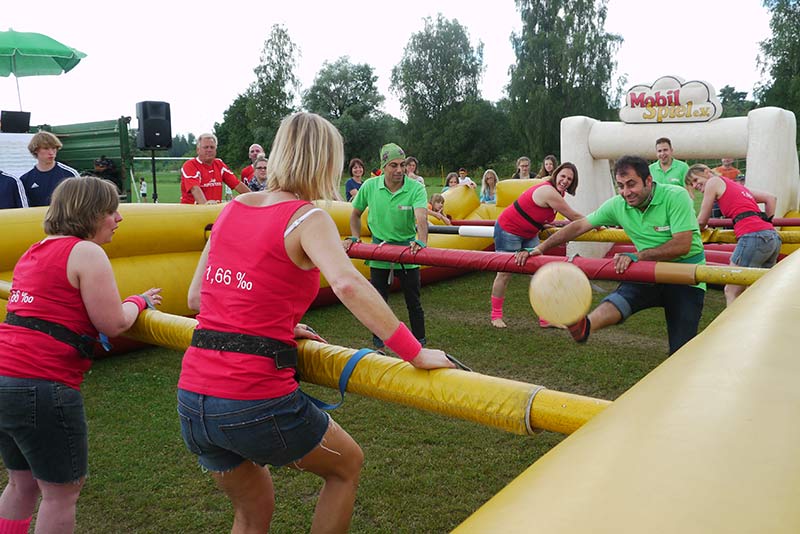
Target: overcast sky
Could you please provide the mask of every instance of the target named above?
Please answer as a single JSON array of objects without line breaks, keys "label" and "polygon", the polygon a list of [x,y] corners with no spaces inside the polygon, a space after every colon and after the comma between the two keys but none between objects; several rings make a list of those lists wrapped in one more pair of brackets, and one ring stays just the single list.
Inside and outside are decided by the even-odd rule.
[{"label": "overcast sky", "polygon": [[[467,28],[473,44],[483,41],[485,70],[481,87],[483,98],[495,101],[503,96],[510,66],[515,60],[509,37],[522,26],[513,0],[468,3],[461,0],[408,0],[395,6],[363,0],[263,2],[229,0],[215,3],[141,0],[133,2],[38,0],[32,4],[8,0],[1,7],[0,28],[44,33],[87,54],[82,62],[66,75],[19,78],[23,109],[32,113],[32,124],[63,124],[132,116],[132,126],[136,128],[135,105],[138,101],[155,100],[170,102],[173,134],[210,131],[230,104],[254,79],[253,71],[273,23],[283,24],[301,51],[297,73],[303,88],[309,87],[323,63],[347,55],[355,63],[367,63],[374,67],[380,92],[387,98],[384,110],[400,117],[399,102],[388,89],[391,70],[400,60],[410,35],[423,28],[423,18],[441,13],[447,18],[456,19]],[[758,43],[769,36],[769,15],[760,0],[694,1],[610,0],[606,29],[625,38],[618,56],[618,73],[627,75],[628,85],[648,84],[664,74],[706,80],[718,90],[726,84],[748,92],[762,79],[756,63]],[[14,76],[0,79],[0,109],[19,110]]]}]

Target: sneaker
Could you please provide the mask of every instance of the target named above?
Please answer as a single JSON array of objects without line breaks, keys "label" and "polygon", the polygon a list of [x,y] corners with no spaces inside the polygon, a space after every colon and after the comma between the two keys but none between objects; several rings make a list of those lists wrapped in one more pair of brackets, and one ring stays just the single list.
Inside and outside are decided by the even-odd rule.
[{"label": "sneaker", "polygon": [[496,328],[506,328],[507,326],[505,322],[504,322],[502,318],[496,318],[491,320],[491,324]]},{"label": "sneaker", "polygon": [[589,336],[591,329],[591,324],[588,316],[584,316],[578,323],[568,326],[568,329],[574,340],[579,343],[585,343]]}]

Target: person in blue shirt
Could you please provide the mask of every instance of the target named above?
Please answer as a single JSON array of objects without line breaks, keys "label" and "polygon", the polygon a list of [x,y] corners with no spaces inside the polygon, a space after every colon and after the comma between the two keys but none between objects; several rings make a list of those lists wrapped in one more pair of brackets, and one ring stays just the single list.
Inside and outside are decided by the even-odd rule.
[{"label": "person in blue shirt", "polygon": [[29,171],[20,177],[28,202],[29,206],[48,206],[53,191],[60,182],[69,177],[78,177],[79,173],[75,169],[56,161],[57,153],[63,146],[59,139],[51,132],[41,131],[33,136],[28,146],[28,150],[37,160],[35,166]]},{"label": "person in blue shirt", "polygon": [[498,181],[498,177],[496,173],[493,169],[488,169],[483,173],[480,195],[480,201],[483,203],[496,204],[496,190]]},{"label": "person in blue shirt", "polygon": [[351,177],[346,181],[345,188],[346,199],[349,203],[357,193],[363,183],[363,179],[365,168],[362,160],[358,158],[352,158],[349,163],[349,170]]},{"label": "person in blue shirt", "polygon": [[27,198],[21,181],[16,177],[0,170],[0,209],[17,208],[28,207]]}]

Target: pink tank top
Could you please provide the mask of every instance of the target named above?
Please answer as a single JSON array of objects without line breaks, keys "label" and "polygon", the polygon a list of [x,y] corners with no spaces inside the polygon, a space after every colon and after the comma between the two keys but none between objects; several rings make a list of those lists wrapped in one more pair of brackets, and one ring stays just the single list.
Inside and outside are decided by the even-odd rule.
[{"label": "pink tank top", "polygon": [[[727,178],[719,176],[725,183],[726,187],[725,191],[718,200],[719,206],[724,216],[732,219],[741,213],[750,211],[757,212],[761,211],[751,192],[747,188],[740,184]],[[735,224],[734,229],[735,236],[738,238],[746,234],[764,230],[770,230],[774,229],[772,224],[756,216],[746,217]]]},{"label": "pink tank top", "polygon": [[[74,236],[44,240],[33,245],[28,249],[15,266],[7,310],[21,316],[33,317],[61,324],[76,333],[96,338],[99,334],[90,321],[79,291],[69,283],[66,270],[67,263],[73,247],[82,240]],[[80,357],[77,349],[58,340],[47,334],[24,327],[0,323],[0,375],[21,378],[34,378],[55,381],[76,389],[80,388],[85,372],[91,367],[91,361]]]},{"label": "pink tank top", "polygon": [[[300,321],[319,291],[319,269],[304,270],[297,267],[287,255],[284,240],[287,223],[298,209],[310,203],[303,201],[289,201],[256,208],[234,200],[225,207],[213,227],[207,265],[201,287],[201,308],[198,317],[198,328],[268,337],[295,346],[293,328]],[[239,400],[251,400],[280,397],[297,389],[294,368],[277,370],[272,359],[261,356],[189,347],[183,358],[179,387],[196,393]]]},{"label": "pink tank top", "polygon": [[[498,218],[498,223],[503,230],[520,237],[524,239],[528,239],[537,235],[541,230],[533,225],[521,215],[518,212],[514,205],[510,205],[502,212]],[[534,220],[543,225],[552,222],[555,218],[556,212],[551,208],[544,208],[537,205],[533,200],[533,194],[536,189],[542,187],[554,187],[551,183],[547,181],[533,186],[527,190],[519,197],[518,202],[521,208]]]}]

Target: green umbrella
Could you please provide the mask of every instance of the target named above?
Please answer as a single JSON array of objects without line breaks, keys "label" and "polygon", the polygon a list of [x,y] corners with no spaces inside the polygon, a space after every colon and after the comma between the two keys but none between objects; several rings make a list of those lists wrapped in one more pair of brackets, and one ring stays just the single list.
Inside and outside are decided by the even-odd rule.
[{"label": "green umbrella", "polygon": [[7,76],[14,74],[17,79],[17,87],[20,110],[22,109],[18,78],[26,76],[51,75],[57,75],[69,71],[77,65],[86,54],[65,45],[47,36],[37,33],[9,31],[0,31],[0,76]]}]

